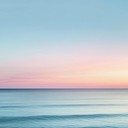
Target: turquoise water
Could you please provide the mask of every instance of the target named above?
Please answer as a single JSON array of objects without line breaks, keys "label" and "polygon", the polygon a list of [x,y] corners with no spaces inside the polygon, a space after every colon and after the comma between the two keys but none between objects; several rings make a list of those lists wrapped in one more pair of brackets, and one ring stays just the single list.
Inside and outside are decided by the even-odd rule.
[{"label": "turquoise water", "polygon": [[0,128],[128,128],[128,89],[106,89],[108,90],[102,89],[76,89],[78,90],[72,89],[68,89],[70,90],[64,89],[44,89],[40,90],[36,89],[37,90],[30,89],[24,90],[26,89],[19,90],[15,89],[7,90],[1,89],[0,92]]}]

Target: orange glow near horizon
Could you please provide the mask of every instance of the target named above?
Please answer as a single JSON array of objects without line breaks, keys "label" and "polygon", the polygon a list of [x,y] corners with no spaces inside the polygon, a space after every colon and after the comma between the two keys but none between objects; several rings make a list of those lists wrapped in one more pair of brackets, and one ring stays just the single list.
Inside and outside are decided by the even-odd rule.
[{"label": "orange glow near horizon", "polygon": [[5,85],[2,87],[11,87],[36,88],[127,88],[128,86],[128,66],[125,64],[114,64],[113,62],[106,65],[104,63],[86,64],[82,64],[82,65],[77,63],[76,65],[69,65],[57,66],[53,68],[43,68],[40,70],[35,70],[35,72],[31,72],[31,71],[26,72],[24,71],[18,74],[19,73],[11,73],[10,76],[5,74],[5,77],[1,78],[0,83],[1,85]]}]

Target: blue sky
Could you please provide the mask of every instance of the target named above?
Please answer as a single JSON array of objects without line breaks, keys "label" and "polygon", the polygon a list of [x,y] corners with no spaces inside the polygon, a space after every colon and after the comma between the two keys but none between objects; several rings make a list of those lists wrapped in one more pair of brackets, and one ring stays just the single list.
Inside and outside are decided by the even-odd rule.
[{"label": "blue sky", "polygon": [[[6,79],[5,81],[12,76],[14,76],[17,74],[21,74],[21,68],[24,72],[27,69],[31,72],[35,72],[36,68],[41,67],[38,65],[43,65],[43,63],[47,63],[44,65],[54,68],[55,65],[64,65],[66,61],[72,66],[70,60],[80,63],[84,62],[75,57],[83,59],[84,57],[85,63],[89,57],[94,61],[99,61],[98,56],[100,55],[100,60],[105,60],[102,58],[116,58],[120,57],[118,61],[126,61],[127,55],[128,53],[126,48],[128,47],[127,41],[128,27],[128,7],[128,0],[0,0],[0,63],[1,61],[0,68],[3,71],[0,75],[2,79]],[[38,64],[33,65],[34,71],[28,68],[29,66],[26,69],[23,65],[27,65],[30,61],[32,64],[34,60]],[[4,72],[5,76],[1,76]],[[11,72],[11,75],[7,75]],[[39,61],[42,59],[42,62]],[[114,62],[117,63],[117,60]]]}]

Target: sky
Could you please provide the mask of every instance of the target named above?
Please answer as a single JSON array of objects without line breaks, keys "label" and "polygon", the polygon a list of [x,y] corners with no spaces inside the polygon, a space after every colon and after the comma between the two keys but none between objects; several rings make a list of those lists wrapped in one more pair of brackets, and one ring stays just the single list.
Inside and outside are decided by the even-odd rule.
[{"label": "sky", "polygon": [[0,0],[0,88],[128,88],[128,18],[128,0]]}]

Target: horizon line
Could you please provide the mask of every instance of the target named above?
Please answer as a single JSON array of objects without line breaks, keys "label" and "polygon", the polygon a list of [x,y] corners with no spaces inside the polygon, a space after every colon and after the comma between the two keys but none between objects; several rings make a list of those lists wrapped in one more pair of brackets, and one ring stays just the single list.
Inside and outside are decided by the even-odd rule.
[{"label": "horizon line", "polygon": [[106,89],[107,90],[112,89],[110,90],[114,90],[118,89],[116,90],[123,89],[121,90],[128,89],[128,87],[124,88],[0,88],[0,90],[44,90],[42,89],[47,90],[58,90],[56,89],[61,90],[73,90],[71,89],[78,90],[82,90],[80,89],[89,90],[105,90]]}]

